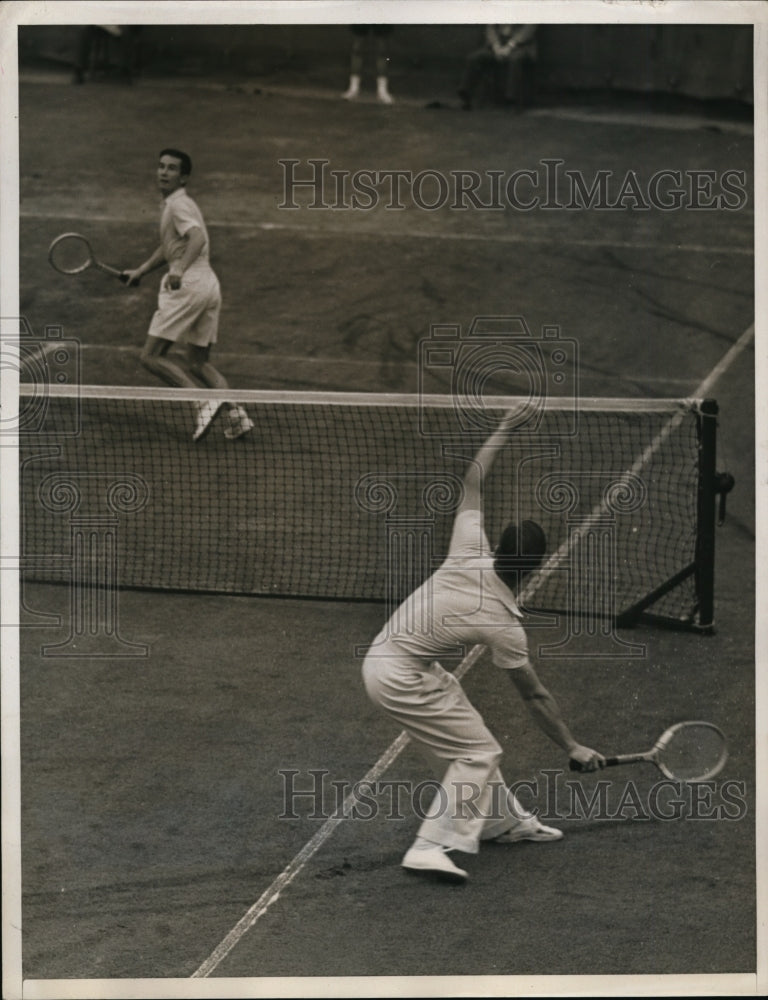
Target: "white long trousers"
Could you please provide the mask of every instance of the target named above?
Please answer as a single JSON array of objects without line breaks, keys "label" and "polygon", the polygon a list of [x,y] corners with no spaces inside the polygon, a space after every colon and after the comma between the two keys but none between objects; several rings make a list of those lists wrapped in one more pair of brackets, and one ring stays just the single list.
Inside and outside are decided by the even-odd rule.
[{"label": "white long trousers", "polygon": [[480,840],[497,836],[530,815],[506,786],[498,766],[502,755],[501,748],[468,698],[459,680],[436,663],[429,664],[407,654],[394,643],[377,644],[375,654],[370,651],[363,664],[363,679],[369,697],[407,731],[411,737],[441,759],[450,762],[419,830],[419,835],[432,842],[469,853],[477,853]]}]

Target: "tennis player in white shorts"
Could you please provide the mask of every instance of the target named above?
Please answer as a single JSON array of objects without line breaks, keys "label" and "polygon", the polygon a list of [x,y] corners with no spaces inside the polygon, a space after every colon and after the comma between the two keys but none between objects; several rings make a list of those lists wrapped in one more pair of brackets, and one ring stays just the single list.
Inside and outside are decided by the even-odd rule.
[{"label": "tennis player in white shorts", "polygon": [[368,695],[418,742],[449,765],[412,846],[402,860],[402,867],[458,883],[468,876],[447,854],[453,850],[477,854],[481,839],[510,843],[520,840],[547,841],[561,839],[562,831],[545,826],[522,806],[506,785],[499,768],[502,749],[465,693],[459,680],[436,661],[468,645],[484,644],[490,651],[495,665],[506,670],[542,730],[587,771],[603,766],[604,756],[574,740],[553,697],[542,684],[529,661],[527,639],[513,591],[525,576],[541,564],[546,543],[542,529],[532,520],[506,527],[496,552],[492,554],[483,526],[481,481],[507,436],[511,413],[476,455],[464,478],[464,494],[456,516],[448,557],[439,569],[401,605],[371,645],[363,665],[363,679]]},{"label": "tennis player in white shorts", "polygon": [[[136,286],[144,275],[167,263],[169,268],[160,285],[157,309],[152,319],[141,357],[143,366],[172,386],[194,388],[207,387],[221,389],[229,388],[226,379],[210,362],[211,347],[217,340],[221,299],[219,281],[209,262],[209,237],[201,211],[185,189],[192,169],[190,156],[179,150],[168,148],[160,152],[157,179],[163,200],[160,224],[160,245],[146,261],[134,270],[124,272],[127,284]],[[253,423],[241,406],[227,403],[227,424],[224,434],[233,440],[253,428]],[[199,440],[207,433],[222,403],[214,400],[199,404],[193,439]],[[176,343],[185,343],[187,350],[189,373],[167,354]]]}]

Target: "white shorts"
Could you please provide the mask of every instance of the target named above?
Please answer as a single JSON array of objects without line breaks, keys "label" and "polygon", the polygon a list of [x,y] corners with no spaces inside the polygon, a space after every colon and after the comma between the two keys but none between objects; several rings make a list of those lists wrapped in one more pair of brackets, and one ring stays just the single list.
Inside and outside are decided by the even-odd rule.
[{"label": "white shorts", "polygon": [[183,275],[180,289],[172,290],[167,287],[167,275],[163,280],[158,297],[158,306],[150,325],[148,335],[175,342],[181,341],[198,346],[205,347],[215,343],[217,338],[221,300],[219,281],[215,273],[208,267],[198,269],[192,268]]}]

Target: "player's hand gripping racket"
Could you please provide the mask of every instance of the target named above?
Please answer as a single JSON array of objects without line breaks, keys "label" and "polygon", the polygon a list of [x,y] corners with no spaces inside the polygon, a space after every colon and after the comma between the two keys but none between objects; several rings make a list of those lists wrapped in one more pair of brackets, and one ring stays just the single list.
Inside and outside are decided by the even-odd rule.
[{"label": "player's hand gripping racket", "polygon": [[[713,777],[721,771],[727,760],[728,754],[725,736],[717,726],[703,721],[684,721],[671,726],[657,739],[653,747],[645,752],[628,754],[606,758],[604,766],[610,766],[643,762],[653,763],[668,779],[690,782],[703,781]],[[583,770],[578,761],[570,760],[571,770]]]},{"label": "player's hand gripping racket", "polygon": [[128,278],[126,274],[98,260],[95,256],[88,240],[82,235],[75,233],[64,233],[56,238],[50,246],[48,254],[49,261],[53,268],[62,274],[75,275],[82,273],[90,267],[94,267],[127,283]]}]

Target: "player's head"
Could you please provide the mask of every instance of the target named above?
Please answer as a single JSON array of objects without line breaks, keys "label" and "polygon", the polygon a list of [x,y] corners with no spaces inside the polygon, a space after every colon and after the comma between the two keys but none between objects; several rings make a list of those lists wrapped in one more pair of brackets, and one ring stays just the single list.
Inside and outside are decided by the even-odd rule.
[{"label": "player's head", "polygon": [[523,578],[540,567],[546,551],[546,535],[539,524],[531,520],[524,520],[521,524],[509,523],[503,531],[494,555],[494,569],[504,583],[512,589],[518,589]]},{"label": "player's head", "polygon": [[165,148],[159,153],[158,174],[158,183],[163,194],[167,195],[187,184],[192,168],[191,159],[187,153],[174,148]]}]

